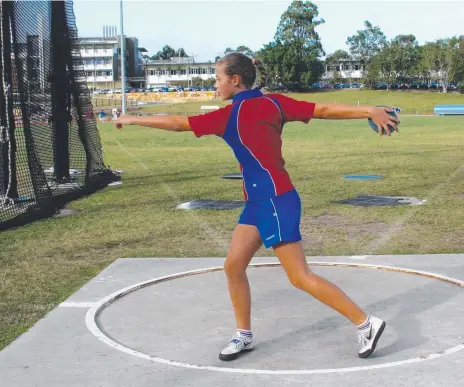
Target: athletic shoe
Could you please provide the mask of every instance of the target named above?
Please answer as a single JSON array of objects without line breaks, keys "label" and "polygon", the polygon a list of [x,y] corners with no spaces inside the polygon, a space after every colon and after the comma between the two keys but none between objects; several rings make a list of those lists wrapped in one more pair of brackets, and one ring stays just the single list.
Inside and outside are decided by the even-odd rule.
[{"label": "athletic shoe", "polygon": [[377,343],[385,328],[386,324],[384,321],[378,318],[371,316],[369,326],[363,329],[358,329],[357,336],[358,334],[358,341],[362,346],[357,355],[361,358],[365,358],[371,355],[374,351],[376,347]]},{"label": "athletic shoe", "polygon": [[240,353],[245,352],[250,352],[253,348],[253,340],[245,336],[241,335],[237,332],[235,336],[231,340],[228,344],[226,348],[219,354],[219,359],[224,361],[228,361],[236,359]]}]

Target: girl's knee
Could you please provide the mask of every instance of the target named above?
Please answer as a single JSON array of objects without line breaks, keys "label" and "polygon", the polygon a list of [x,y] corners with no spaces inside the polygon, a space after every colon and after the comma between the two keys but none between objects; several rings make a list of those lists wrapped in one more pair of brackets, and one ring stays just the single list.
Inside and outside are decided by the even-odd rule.
[{"label": "girl's knee", "polygon": [[247,266],[244,266],[240,260],[233,256],[228,255],[224,263],[224,264],[223,268],[227,276],[241,275],[245,273]]},{"label": "girl's knee", "polygon": [[313,281],[313,275],[311,271],[307,271],[309,272],[299,273],[295,273],[293,274],[288,276],[288,278],[291,284],[295,287],[301,290],[308,290],[308,287],[315,285],[315,281]]}]

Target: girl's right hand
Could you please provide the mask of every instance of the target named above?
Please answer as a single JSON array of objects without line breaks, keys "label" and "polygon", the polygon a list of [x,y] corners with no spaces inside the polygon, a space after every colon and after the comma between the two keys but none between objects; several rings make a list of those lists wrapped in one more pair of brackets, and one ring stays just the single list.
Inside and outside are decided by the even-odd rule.
[{"label": "girl's right hand", "polygon": [[383,136],[383,132],[382,128],[384,129],[388,136],[391,136],[391,131],[390,127],[394,128],[394,131],[398,132],[398,125],[401,121],[399,119],[388,114],[389,112],[393,112],[393,109],[389,108],[381,107],[376,107],[372,109],[371,116],[372,121],[376,124],[379,129],[379,134]]},{"label": "girl's right hand", "polygon": [[121,115],[115,122],[116,127],[117,129],[121,129],[123,125],[132,125],[133,123],[133,116],[127,115]]}]

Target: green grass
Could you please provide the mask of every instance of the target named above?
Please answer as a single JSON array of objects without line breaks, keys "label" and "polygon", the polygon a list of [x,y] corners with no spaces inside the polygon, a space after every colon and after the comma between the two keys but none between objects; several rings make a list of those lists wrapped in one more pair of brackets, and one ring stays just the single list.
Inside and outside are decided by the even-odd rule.
[{"label": "green grass", "polygon": [[[71,203],[70,207],[81,210],[81,215],[43,220],[17,229],[2,232],[0,243],[0,348],[5,346],[114,260],[121,257],[184,257],[225,256],[230,237],[240,211],[176,211],[169,208],[177,203],[199,198],[242,199],[241,182],[222,180],[220,175],[239,171],[231,150],[220,139],[212,137],[197,139],[190,133],[172,133],[145,128],[133,127],[117,131],[109,124],[99,126],[106,163],[114,169],[123,169],[123,185],[107,188],[95,194]],[[449,118],[403,117],[399,135],[390,138],[377,136],[368,127],[366,121],[313,121],[309,124],[288,124],[284,131],[284,156],[288,170],[303,200],[302,231],[307,255],[334,255],[449,253],[464,252],[464,119],[459,117]],[[428,199],[426,205],[415,207],[362,208],[339,205],[330,201],[355,196],[359,194],[402,195]],[[347,181],[342,176],[351,173],[383,174],[385,179],[373,181]],[[321,93],[302,97],[312,99],[326,97]],[[257,255],[271,255],[273,251],[261,249]],[[190,103],[174,107],[191,111]]]},{"label": "green grass", "polygon": [[[368,105],[387,105],[401,108],[402,114],[433,114],[434,106],[438,104],[464,104],[464,95],[453,93],[446,94],[435,92],[411,91],[407,92],[401,91],[378,91],[366,90],[348,90],[330,91],[326,91],[302,94],[296,93],[290,93],[289,96],[299,99],[322,103],[330,103],[334,102],[341,103]],[[179,112],[198,112],[201,105],[217,105],[222,106],[230,102],[213,101],[199,101],[167,105],[158,105],[142,108],[141,111],[154,112],[166,112],[170,113]]]}]

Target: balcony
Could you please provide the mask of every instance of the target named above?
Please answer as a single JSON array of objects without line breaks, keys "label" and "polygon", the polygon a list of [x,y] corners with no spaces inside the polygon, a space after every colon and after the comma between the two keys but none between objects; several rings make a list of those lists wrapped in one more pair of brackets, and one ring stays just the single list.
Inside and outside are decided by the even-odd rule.
[{"label": "balcony", "polygon": [[113,51],[111,50],[89,50],[81,49],[80,52],[82,58],[86,58],[103,57],[113,57]]},{"label": "balcony", "polygon": [[107,71],[111,71],[113,68],[113,64],[111,63],[106,63],[102,64],[84,64],[84,70],[89,71],[98,70]]},{"label": "balcony", "polygon": [[113,82],[113,76],[98,76],[96,77],[86,77],[86,79],[87,83],[100,82]]}]

